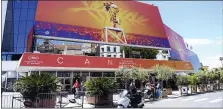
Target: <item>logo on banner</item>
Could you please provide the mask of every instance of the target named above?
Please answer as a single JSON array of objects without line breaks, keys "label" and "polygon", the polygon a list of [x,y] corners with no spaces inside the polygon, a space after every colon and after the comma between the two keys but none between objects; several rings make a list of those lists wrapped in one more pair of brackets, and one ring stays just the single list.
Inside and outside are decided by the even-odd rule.
[{"label": "logo on banner", "polygon": [[61,64],[63,63],[63,58],[62,57],[58,57],[57,61],[60,65]]},{"label": "logo on banner", "polygon": [[42,60],[41,62],[39,56],[31,55],[32,56],[28,56],[28,60],[27,60],[24,62],[28,65],[38,65],[44,62]]},{"label": "logo on banner", "polygon": [[37,56],[29,56],[28,58],[30,61],[35,60],[39,60],[39,57]]}]

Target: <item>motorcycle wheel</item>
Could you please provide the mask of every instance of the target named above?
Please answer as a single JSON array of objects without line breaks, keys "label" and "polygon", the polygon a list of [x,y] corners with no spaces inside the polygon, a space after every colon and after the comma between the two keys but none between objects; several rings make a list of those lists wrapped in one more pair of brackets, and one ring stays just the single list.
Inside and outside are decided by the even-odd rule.
[{"label": "motorcycle wheel", "polygon": [[119,106],[116,108],[125,108],[123,106]]},{"label": "motorcycle wheel", "polygon": [[143,108],[143,106],[138,107],[141,108]]}]

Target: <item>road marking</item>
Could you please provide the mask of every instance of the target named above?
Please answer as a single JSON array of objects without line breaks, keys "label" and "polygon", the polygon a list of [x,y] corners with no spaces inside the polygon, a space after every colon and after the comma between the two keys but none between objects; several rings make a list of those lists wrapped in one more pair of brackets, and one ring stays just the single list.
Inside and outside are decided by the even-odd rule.
[{"label": "road marking", "polygon": [[202,99],[196,100],[193,102],[198,102],[203,101],[208,99],[209,98],[204,98]]},{"label": "road marking", "polygon": [[182,101],[186,101],[196,99],[194,98],[189,98],[181,100]]},{"label": "road marking", "polygon": [[214,100],[210,101],[210,103],[215,103],[221,101],[223,101],[223,98],[221,98]]}]

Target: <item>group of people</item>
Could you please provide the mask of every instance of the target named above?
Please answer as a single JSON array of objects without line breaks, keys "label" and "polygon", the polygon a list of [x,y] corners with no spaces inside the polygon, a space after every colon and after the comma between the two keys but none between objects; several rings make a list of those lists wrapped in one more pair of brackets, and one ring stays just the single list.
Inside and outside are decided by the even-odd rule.
[{"label": "group of people", "polygon": [[160,82],[156,82],[155,84],[147,83],[146,82],[145,89],[150,89],[151,88],[155,98],[160,98],[160,95],[163,95],[161,94],[162,92],[162,87]]},{"label": "group of people", "polygon": [[[160,81],[156,81],[158,82],[149,82],[145,83],[144,89],[148,90],[148,89],[152,91],[153,95],[153,97],[158,98],[160,98],[162,94],[161,95],[162,91],[162,85]],[[129,90],[132,91],[134,89],[136,89],[135,81],[132,81],[129,87]]]}]

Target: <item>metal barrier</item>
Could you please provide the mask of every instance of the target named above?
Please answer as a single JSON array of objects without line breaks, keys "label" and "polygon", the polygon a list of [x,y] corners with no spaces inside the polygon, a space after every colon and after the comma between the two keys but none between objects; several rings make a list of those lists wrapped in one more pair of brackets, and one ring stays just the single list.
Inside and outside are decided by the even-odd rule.
[{"label": "metal barrier", "polygon": [[[77,95],[71,94],[70,94],[67,92],[49,93],[41,93],[36,96],[38,97],[24,97],[20,94],[16,92],[15,92],[8,94],[3,94],[5,93],[4,91],[1,97],[2,101],[1,106],[3,108],[24,108],[28,107],[35,108],[92,108],[99,107],[98,105],[94,105],[90,104],[90,100],[91,98],[86,95],[87,91],[79,91]],[[111,102],[112,107],[116,106],[115,103],[116,102],[118,101],[119,97],[119,93],[123,91],[125,89],[116,89],[118,90],[114,90],[112,94],[112,99],[111,97],[106,100],[114,100],[112,101]],[[95,101],[93,102],[97,102],[95,98],[93,97]],[[31,98],[33,99],[35,100],[31,100]],[[99,99],[100,101],[100,98]]]},{"label": "metal barrier", "polygon": [[1,100],[2,104],[1,102],[1,108],[20,108],[24,107],[23,103],[18,100],[21,98],[23,98],[21,94],[15,94],[11,95],[3,95],[1,96]]}]

